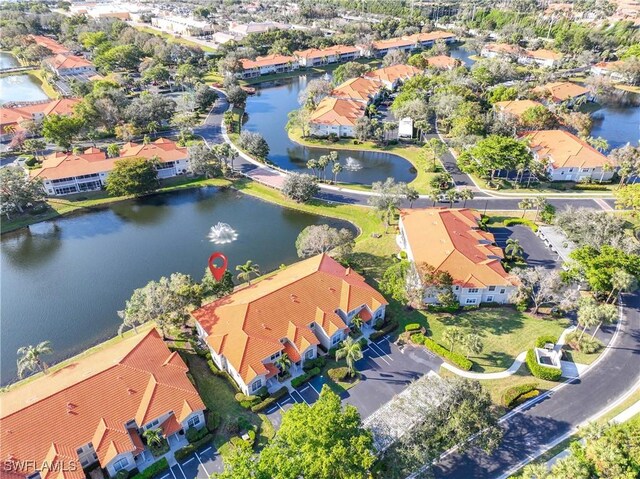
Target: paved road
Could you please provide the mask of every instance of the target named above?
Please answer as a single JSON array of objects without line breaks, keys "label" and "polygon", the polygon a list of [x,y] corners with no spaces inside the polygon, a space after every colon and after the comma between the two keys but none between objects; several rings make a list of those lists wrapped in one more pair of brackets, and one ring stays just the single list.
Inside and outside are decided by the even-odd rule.
[{"label": "paved road", "polygon": [[505,431],[505,436],[500,446],[493,454],[489,455],[475,448],[464,454],[452,454],[435,467],[435,477],[443,479],[486,479],[499,477],[524,460],[532,453],[548,445],[610,404],[618,398],[640,379],[640,294],[624,297],[624,319],[618,336],[610,347],[608,355],[583,377],[568,384],[542,400],[503,421],[502,426]]}]

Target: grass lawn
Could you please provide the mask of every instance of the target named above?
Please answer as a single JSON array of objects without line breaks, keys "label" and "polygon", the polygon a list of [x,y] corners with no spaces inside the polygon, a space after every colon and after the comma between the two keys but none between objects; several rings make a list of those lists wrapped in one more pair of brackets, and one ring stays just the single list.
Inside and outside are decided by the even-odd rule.
[{"label": "grass lawn", "polygon": [[185,46],[200,48],[202,50],[206,52],[215,53],[216,49],[206,46],[200,44],[181,37],[177,37],[168,33],[160,31],[150,27],[139,26],[135,26],[135,28],[140,31],[158,36],[169,41],[169,43],[174,43],[181,44]]},{"label": "grass lawn", "polygon": [[44,71],[41,69],[37,69],[35,70],[31,70],[27,72],[30,76],[35,77],[38,82],[39,82],[41,87],[47,96],[51,98],[59,98],[60,96],[59,92],[48,82],[44,75]]},{"label": "grass lawn", "polygon": [[[382,152],[398,155],[411,163],[417,172],[416,178],[409,184],[422,194],[426,194],[431,190],[429,182],[435,173],[430,173],[426,171],[428,161],[422,154],[422,148],[412,145],[398,144],[394,145],[380,146],[370,141],[363,142],[359,144],[354,144],[352,139],[341,139],[336,142],[330,142],[324,139],[302,138],[300,130],[296,129],[288,132],[290,140],[302,145],[310,147],[319,147],[337,150],[350,150]],[[371,189],[368,186],[344,184],[345,187],[357,189]]]},{"label": "grass lawn", "polygon": [[[112,197],[105,191],[81,193],[59,197],[49,197],[46,201],[49,208],[39,213],[32,214],[28,213],[13,217],[9,220],[3,219],[1,225],[1,232],[5,233],[43,221],[49,220],[86,209],[99,208],[117,202],[132,199],[134,196]],[[209,179],[186,177],[177,177],[162,181],[162,186],[154,193],[163,193],[206,186],[228,186],[232,184],[229,180],[219,178]]]},{"label": "grass lawn", "polygon": [[576,362],[582,364],[590,364],[594,362],[600,355],[604,351],[604,347],[599,351],[595,353],[588,354],[578,351],[572,350],[570,347],[566,346],[564,348],[564,359]]}]

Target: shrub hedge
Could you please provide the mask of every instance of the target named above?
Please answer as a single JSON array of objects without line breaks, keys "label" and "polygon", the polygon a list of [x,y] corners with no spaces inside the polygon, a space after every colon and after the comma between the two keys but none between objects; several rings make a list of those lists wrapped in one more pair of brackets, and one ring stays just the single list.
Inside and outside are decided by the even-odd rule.
[{"label": "shrub hedge", "polygon": [[527,353],[526,359],[526,363],[529,370],[534,377],[541,379],[553,381],[559,381],[561,377],[562,373],[561,369],[553,368],[541,365],[537,363],[535,352],[532,348]]},{"label": "shrub hedge", "polygon": [[200,440],[204,437],[210,433],[206,427],[202,427],[199,429],[194,427],[190,427],[186,432],[185,435],[190,444]]},{"label": "shrub hedge", "polygon": [[282,397],[286,395],[288,391],[287,387],[284,386],[278,390],[270,396],[265,399],[251,407],[251,412],[259,412],[266,408]]},{"label": "shrub hedge", "polygon": [[531,399],[540,395],[540,390],[539,392],[538,388],[527,393],[522,394],[521,396],[517,398],[514,404],[514,406],[516,406],[522,404],[530,399]]},{"label": "shrub hedge", "polygon": [[213,411],[209,410],[206,414],[206,426],[209,431],[213,432],[220,426],[221,422],[221,415],[217,411]]},{"label": "shrub hedge", "polygon": [[416,323],[410,323],[405,326],[405,331],[407,332],[420,330],[421,327],[420,324]]},{"label": "shrub hedge", "polygon": [[516,401],[523,395],[535,390],[537,390],[537,383],[526,383],[520,385],[511,387],[505,390],[503,394],[502,401],[504,406],[509,408],[515,405]]},{"label": "shrub hedge", "polygon": [[316,375],[320,374],[320,368],[316,367],[303,374],[292,379],[291,382],[292,387],[296,388],[303,384],[309,380]]},{"label": "shrub hedge", "polygon": [[326,364],[326,359],[321,356],[317,356],[319,357],[313,359],[307,360],[305,360],[303,367],[304,371],[308,371],[315,368],[321,368],[325,366]]},{"label": "shrub hedge", "polygon": [[369,338],[371,341],[375,341],[388,334],[398,328],[399,324],[397,320],[390,320],[380,329],[371,334]]},{"label": "shrub hedge", "polygon": [[547,343],[551,343],[555,344],[558,340],[557,336],[551,335],[542,335],[537,338],[535,342],[535,346],[538,348],[543,348]]},{"label": "shrub hedge", "polygon": [[260,402],[261,398],[255,395],[246,395],[241,392],[235,393],[235,399],[239,402],[241,406],[248,409],[259,402]]},{"label": "shrub hedge", "polygon": [[430,304],[426,307],[428,311],[436,312],[449,313],[453,313],[457,312],[460,308],[460,306],[458,305],[452,305],[446,306],[434,304]]},{"label": "shrub hedge", "polygon": [[[203,437],[176,451],[174,454],[176,460],[181,460],[187,457],[192,454],[203,446],[212,443],[214,435],[210,433],[206,433]],[[206,431],[206,428],[200,429]]]},{"label": "shrub hedge", "polygon": [[335,382],[343,381],[349,374],[349,369],[346,367],[338,367],[327,370],[327,373],[331,379]]},{"label": "shrub hedge", "polygon": [[536,225],[533,221],[523,218],[509,218],[503,221],[504,226],[523,225],[527,226],[532,229],[533,232],[537,232],[538,228],[537,223]]},{"label": "shrub hedge", "polygon": [[455,352],[451,352],[437,343],[433,340],[425,336],[421,333],[418,333],[411,335],[411,339],[414,343],[423,345],[428,349],[437,354],[447,359],[461,369],[468,371],[473,367],[473,362],[466,358],[461,354]]},{"label": "shrub hedge", "polygon": [[163,458],[158,461],[154,463],[142,472],[135,475],[132,479],[150,479],[158,475],[170,467],[166,458]]},{"label": "shrub hedge", "polygon": [[605,185],[597,184],[580,183],[573,186],[572,189],[577,190],[599,191],[606,191],[610,189]]}]

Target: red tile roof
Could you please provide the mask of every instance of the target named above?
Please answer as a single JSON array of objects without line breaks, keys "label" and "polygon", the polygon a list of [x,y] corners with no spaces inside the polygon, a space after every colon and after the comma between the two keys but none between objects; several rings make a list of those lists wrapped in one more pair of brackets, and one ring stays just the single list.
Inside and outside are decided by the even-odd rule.
[{"label": "red tile roof", "polygon": [[364,117],[364,103],[347,99],[342,99],[331,97],[325,97],[318,105],[311,115],[311,123],[331,125],[354,126],[359,118]]},{"label": "red tile roof", "polygon": [[331,96],[338,98],[355,100],[360,101],[367,101],[378,93],[381,89],[381,84],[373,79],[361,77],[357,77],[346,81],[339,85],[331,92]]},{"label": "red tile roof", "polygon": [[334,46],[322,49],[316,49],[312,48],[304,50],[296,51],[294,52],[294,56],[300,58],[304,58],[308,60],[316,58],[320,58],[332,56],[337,56],[351,53],[355,53],[359,52],[359,48],[353,46],[339,45]]},{"label": "red tile roof", "polygon": [[35,43],[48,49],[52,52],[53,55],[64,54],[69,54],[70,52],[67,48],[55,40],[49,37],[38,35],[31,35],[30,37]]},{"label": "red tile roof", "polygon": [[61,70],[77,68],[82,67],[93,67],[93,63],[84,58],[79,56],[73,55],[58,54],[45,60],[50,66],[56,70]]},{"label": "red tile roof", "polygon": [[615,167],[615,162],[595,149],[585,141],[570,133],[564,130],[537,130],[539,131],[527,132],[523,134],[528,140],[530,148],[535,151],[539,158],[543,159],[547,158],[551,160],[550,165],[553,168],[573,167],[578,168],[590,168],[601,167],[605,164]]},{"label": "red tile roof", "polygon": [[363,76],[372,80],[392,83],[392,84],[399,80],[405,80],[423,73],[423,71],[413,66],[401,64],[391,66],[382,68],[368,72]]},{"label": "red tile roof", "polygon": [[17,106],[0,108],[0,129],[4,130],[5,126],[12,125],[21,130],[20,122],[33,120],[35,115],[42,114],[45,116],[52,114],[56,114],[68,116],[72,114],[74,106],[81,101],[75,98],[64,98],[57,100],[28,104]]},{"label": "red tile roof", "polygon": [[294,360],[306,351],[308,347],[319,343],[311,325],[318,325],[330,336],[339,330],[346,330],[347,326],[337,313],[337,309],[347,312],[364,305],[374,311],[387,302],[382,295],[366,283],[362,277],[349,268],[345,268],[329,256],[322,254],[294,264],[230,295],[206,305],[192,313],[207,334],[206,341],[216,353],[223,355],[247,384],[258,375],[273,373],[272,368],[265,363],[273,354],[284,351]]},{"label": "red tile roof", "polygon": [[259,57],[254,60],[248,59],[241,59],[242,66],[245,70],[262,67],[282,64],[286,64],[290,62],[295,62],[295,57],[276,54],[275,54]]},{"label": "red tile roof", "polygon": [[[125,424],[134,418],[154,419],[170,411],[174,411],[178,421],[185,421],[188,411],[202,410],[206,407],[186,375],[187,367],[177,354],[169,351],[156,329],[151,329],[74,360],[62,368],[5,392],[0,397],[0,460],[12,460],[17,465],[22,461],[34,461],[38,470],[44,462],[56,458],[61,461],[78,460],[76,448],[91,441],[103,467],[119,453],[138,450],[141,443],[133,439]],[[42,477],[73,479],[85,477],[80,469],[80,474],[71,472],[46,474]],[[34,470],[18,470],[21,475],[30,475]]]},{"label": "red tile roof", "polygon": [[503,252],[495,243],[493,235],[479,228],[480,215],[477,211],[465,208],[458,209],[440,208],[402,210],[400,214],[405,235],[416,264],[426,263],[439,271],[446,271],[453,277],[454,284],[464,287],[508,286],[514,283],[501,264]]}]

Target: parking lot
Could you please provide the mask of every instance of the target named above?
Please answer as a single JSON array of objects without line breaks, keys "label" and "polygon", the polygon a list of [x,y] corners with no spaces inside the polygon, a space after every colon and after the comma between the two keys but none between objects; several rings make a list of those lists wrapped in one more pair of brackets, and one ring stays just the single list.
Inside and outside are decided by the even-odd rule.
[{"label": "parking lot", "polygon": [[[402,348],[389,341],[389,335],[378,341],[370,343],[363,351],[363,358],[355,364],[360,374],[360,382],[352,388],[343,392],[341,396],[345,403],[356,406],[364,419],[399,393],[412,381],[431,371],[438,371],[442,361],[434,354],[424,348],[407,345]],[[264,411],[276,428],[280,426],[282,413],[297,403],[313,404],[318,398],[323,385],[327,382],[327,378],[322,375],[313,378],[307,383],[281,399],[275,405]]]},{"label": "parking lot", "polygon": [[529,266],[543,266],[550,269],[559,267],[558,255],[551,251],[529,227],[522,225],[515,225],[508,227],[502,227],[490,228],[490,232],[494,234],[495,240],[497,245],[504,249],[507,241],[509,238],[517,239],[524,250],[523,256]]},{"label": "parking lot", "polygon": [[171,466],[169,470],[157,478],[161,479],[208,479],[212,473],[223,471],[223,462],[213,447],[208,446],[189,457]]}]

